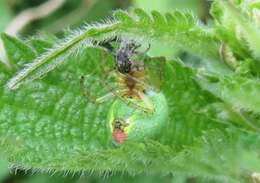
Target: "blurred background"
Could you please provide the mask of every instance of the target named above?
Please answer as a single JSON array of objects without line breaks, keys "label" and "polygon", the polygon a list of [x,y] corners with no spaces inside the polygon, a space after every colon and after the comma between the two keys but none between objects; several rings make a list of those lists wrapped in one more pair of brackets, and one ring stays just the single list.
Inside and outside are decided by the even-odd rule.
[{"label": "blurred background", "polygon": [[[76,28],[85,23],[92,23],[96,21],[105,20],[111,16],[114,10],[119,9],[126,9],[130,11],[134,8],[138,7],[148,11],[153,10],[157,10],[161,12],[167,12],[179,9],[187,11],[191,11],[199,17],[202,22],[206,23],[210,21],[209,9],[210,3],[206,0],[121,0],[0,0],[0,32],[5,32],[11,35],[25,39],[31,36],[38,35],[45,36],[49,39],[56,39],[56,37],[66,37],[68,30]],[[128,182],[147,183],[163,182],[168,183],[172,182],[195,183],[200,181],[192,177],[188,178],[182,177],[150,175],[144,175],[134,176],[118,174],[120,175],[84,175],[86,176],[68,174],[66,177],[63,173],[53,175],[50,173],[41,173],[33,171],[26,171],[18,170],[10,173],[7,168],[7,163],[0,158],[0,183],[80,183],[99,183],[103,182],[112,183]],[[169,57],[179,56],[188,62],[189,57],[184,53],[179,52],[178,49],[172,50],[163,49],[159,45],[155,45],[149,54],[154,55],[163,55]],[[2,48],[0,46],[0,52],[2,52]]]}]

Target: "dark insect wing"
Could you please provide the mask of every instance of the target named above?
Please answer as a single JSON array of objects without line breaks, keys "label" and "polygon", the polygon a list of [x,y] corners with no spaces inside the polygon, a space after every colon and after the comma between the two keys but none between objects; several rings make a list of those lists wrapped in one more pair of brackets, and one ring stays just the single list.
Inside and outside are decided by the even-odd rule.
[{"label": "dark insect wing", "polygon": [[132,41],[126,40],[122,40],[120,43],[119,49],[117,50],[116,55],[116,63],[117,69],[120,73],[125,74],[129,73],[133,70],[132,69],[134,63],[132,60],[132,56],[136,54],[136,49],[142,46]]}]

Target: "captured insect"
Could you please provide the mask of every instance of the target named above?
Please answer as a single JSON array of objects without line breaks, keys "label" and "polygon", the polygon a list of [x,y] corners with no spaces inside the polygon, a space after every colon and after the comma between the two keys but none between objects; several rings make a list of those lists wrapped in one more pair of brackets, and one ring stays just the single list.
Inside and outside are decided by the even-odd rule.
[{"label": "captured insect", "polygon": [[[99,81],[103,86],[108,89],[108,92],[104,95],[100,97],[95,97],[88,89],[85,84],[87,82],[85,77],[81,77],[80,83],[82,92],[84,96],[88,97],[91,101],[97,103],[101,103],[109,99],[116,97],[123,101],[129,105],[136,107],[146,112],[154,112],[154,106],[151,101],[149,96],[151,91],[155,90],[153,86],[148,81],[147,69],[143,58],[139,58],[136,56],[140,56],[144,57],[146,53],[150,48],[150,44],[144,52],[139,52],[137,49],[141,47],[141,45],[131,40],[123,40],[119,42],[119,47],[114,55],[115,55],[115,67],[112,74],[117,79],[112,83],[116,83],[116,86],[111,86],[111,82],[108,82],[109,76]],[[106,73],[105,71],[102,73]]]}]

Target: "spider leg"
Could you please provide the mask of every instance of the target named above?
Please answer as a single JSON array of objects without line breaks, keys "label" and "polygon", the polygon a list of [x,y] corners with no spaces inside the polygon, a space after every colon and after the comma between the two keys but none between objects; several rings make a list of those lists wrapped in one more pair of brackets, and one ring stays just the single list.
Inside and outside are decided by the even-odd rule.
[{"label": "spider leg", "polygon": [[117,94],[115,94],[121,92],[119,91],[112,91],[114,92],[110,92],[101,97],[97,98],[96,101],[98,103],[102,103],[106,101],[115,97],[116,97]]},{"label": "spider leg", "polygon": [[149,113],[153,112],[153,106],[151,102],[147,96],[141,92],[137,92],[141,99],[145,104],[145,106],[140,105],[134,101],[123,96],[123,94],[127,92],[129,90],[127,89],[116,89],[112,87],[105,81],[99,80],[100,84],[102,85],[109,90],[109,92],[103,96],[99,97],[96,97],[92,95],[90,91],[85,88],[87,88],[84,84],[85,78],[83,75],[80,79],[80,86],[82,94],[90,100],[90,102],[98,104],[100,104],[107,101],[108,100],[113,98],[115,99],[116,98],[120,100],[127,105],[145,112],[149,112]]}]

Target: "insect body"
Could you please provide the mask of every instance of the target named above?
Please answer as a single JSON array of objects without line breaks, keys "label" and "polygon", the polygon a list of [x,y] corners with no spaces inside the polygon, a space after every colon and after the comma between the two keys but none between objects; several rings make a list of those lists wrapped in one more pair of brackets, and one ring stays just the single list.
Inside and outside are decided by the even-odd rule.
[{"label": "insect body", "polygon": [[136,53],[136,49],[141,46],[140,45],[136,45],[134,42],[130,42],[125,40],[121,42],[120,47],[117,52],[116,55],[116,66],[118,71],[123,74],[127,74],[132,71],[133,64],[133,60],[132,62],[131,57]]}]

